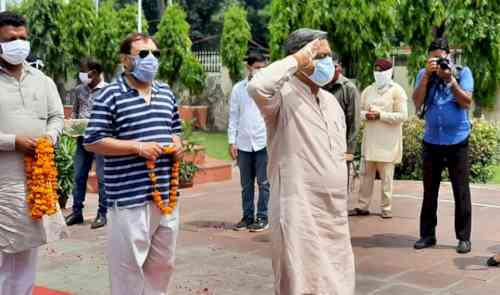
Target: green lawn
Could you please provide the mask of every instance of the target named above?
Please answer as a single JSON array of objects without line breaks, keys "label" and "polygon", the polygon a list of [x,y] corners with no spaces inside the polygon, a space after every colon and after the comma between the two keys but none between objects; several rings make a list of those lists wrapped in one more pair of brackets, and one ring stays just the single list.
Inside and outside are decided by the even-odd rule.
[{"label": "green lawn", "polygon": [[[194,131],[194,137],[197,142],[205,146],[207,155],[212,158],[223,160],[231,160],[228,153],[227,133],[216,133],[212,132]],[[495,167],[495,174],[493,178],[488,182],[491,184],[500,184],[500,165]]]},{"label": "green lawn", "polygon": [[231,160],[228,153],[228,149],[227,134],[225,133],[203,132],[201,131],[194,131],[193,134],[194,139],[201,145],[205,146],[207,155],[212,158],[223,160]]}]

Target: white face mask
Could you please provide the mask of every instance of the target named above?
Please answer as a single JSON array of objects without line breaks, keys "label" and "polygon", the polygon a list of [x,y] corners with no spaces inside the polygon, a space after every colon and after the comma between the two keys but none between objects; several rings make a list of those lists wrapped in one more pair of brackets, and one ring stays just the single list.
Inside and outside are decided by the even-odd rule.
[{"label": "white face mask", "polygon": [[91,80],[89,77],[88,73],[80,72],[78,78],[79,76],[79,80],[85,85],[86,85],[90,84]]},{"label": "white face mask", "polygon": [[384,71],[381,72],[377,71],[374,72],[374,76],[376,87],[380,89],[381,88],[383,88],[391,84],[392,82],[393,69],[391,67],[391,69]]},{"label": "white face mask", "polygon": [[0,56],[8,63],[12,65],[18,65],[24,62],[28,56],[30,52],[30,43],[25,40],[18,39],[13,41],[7,42],[0,42],[1,52]]}]

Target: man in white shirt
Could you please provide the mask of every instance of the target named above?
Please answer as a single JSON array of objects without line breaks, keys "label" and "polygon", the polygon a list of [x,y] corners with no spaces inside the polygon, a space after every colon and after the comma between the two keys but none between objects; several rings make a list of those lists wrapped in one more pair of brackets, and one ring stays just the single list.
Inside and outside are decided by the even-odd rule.
[{"label": "man in white shirt", "polygon": [[[265,230],[269,227],[268,222],[268,205],[270,188],[267,176],[267,167],[268,157],[266,148],[267,144],[266,140],[267,136],[266,128],[264,120],[254,101],[248,94],[247,87],[248,83],[257,72],[266,65],[266,61],[263,55],[257,54],[251,54],[246,58],[248,74],[248,78],[237,83],[233,88],[230,99],[230,108],[228,134],[229,148],[229,153],[233,160],[237,159],[240,171],[242,191],[242,198],[243,216],[240,222],[235,225],[234,229],[239,231],[248,229],[252,232],[257,232]],[[254,188],[255,178],[259,188],[259,198],[257,206],[257,213],[255,219]]]}]

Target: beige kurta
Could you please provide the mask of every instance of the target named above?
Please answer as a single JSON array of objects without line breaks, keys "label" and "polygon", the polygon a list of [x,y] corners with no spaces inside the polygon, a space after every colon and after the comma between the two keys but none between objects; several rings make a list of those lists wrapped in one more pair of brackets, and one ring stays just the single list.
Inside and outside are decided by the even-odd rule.
[{"label": "beige kurta", "polygon": [[[364,123],[364,127],[362,145],[362,154],[365,161],[383,162],[390,163],[400,163],[402,159],[403,146],[402,137],[402,124],[407,118],[407,96],[403,88],[398,84],[393,82],[390,86],[383,90],[378,90],[375,84],[370,85],[362,92],[361,99],[361,119]],[[370,121],[365,120],[367,111],[376,111],[380,112],[380,120]]]},{"label": "beige kurta", "polygon": [[61,238],[66,236],[64,221],[60,212],[50,217],[45,217],[40,221],[35,221],[30,216],[26,201],[26,192],[23,154],[15,152],[15,135],[38,136],[49,135],[55,143],[58,135],[64,124],[64,117],[62,104],[54,82],[39,71],[26,65],[24,74],[20,82],[8,75],[0,69],[0,126],[0,252],[9,253],[21,252]]},{"label": "beige kurta", "polygon": [[266,121],[268,133],[269,159],[269,175],[271,186],[271,213],[273,266],[275,277],[275,295],[354,295],[355,278],[353,253],[351,245],[347,213],[347,175],[344,154],[346,150],[345,123],[343,112],[336,99],[326,91],[320,90],[316,97],[307,86],[294,76],[299,66],[294,57],[289,57],[271,64],[260,72],[249,83],[249,94],[254,98]]}]

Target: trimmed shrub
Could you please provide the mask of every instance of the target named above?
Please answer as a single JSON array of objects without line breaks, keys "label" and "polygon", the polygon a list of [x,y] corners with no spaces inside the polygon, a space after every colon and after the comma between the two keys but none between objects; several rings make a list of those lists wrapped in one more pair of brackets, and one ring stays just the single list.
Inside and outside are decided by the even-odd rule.
[{"label": "trimmed shrub", "polygon": [[251,34],[250,27],[247,21],[247,13],[244,8],[234,3],[224,14],[224,22],[221,43],[221,56],[223,65],[229,69],[229,74],[231,79],[234,83],[242,79],[244,71],[243,61],[248,49],[248,43],[251,38]]},{"label": "trimmed shrub", "polygon": [[[472,183],[487,183],[494,175],[494,168],[499,158],[499,149],[500,131],[499,126],[492,122],[487,121],[483,119],[472,119],[472,132],[469,140],[470,148],[471,173],[470,178]],[[423,176],[422,165],[422,147],[424,128],[424,121],[416,117],[412,117],[403,124],[403,156],[402,163],[396,166],[395,173],[395,179],[410,180],[422,180]],[[443,180],[448,180],[448,173],[446,169],[443,172]],[[360,135],[358,144],[360,147],[362,135]],[[358,151],[362,150],[358,146]]]}]

